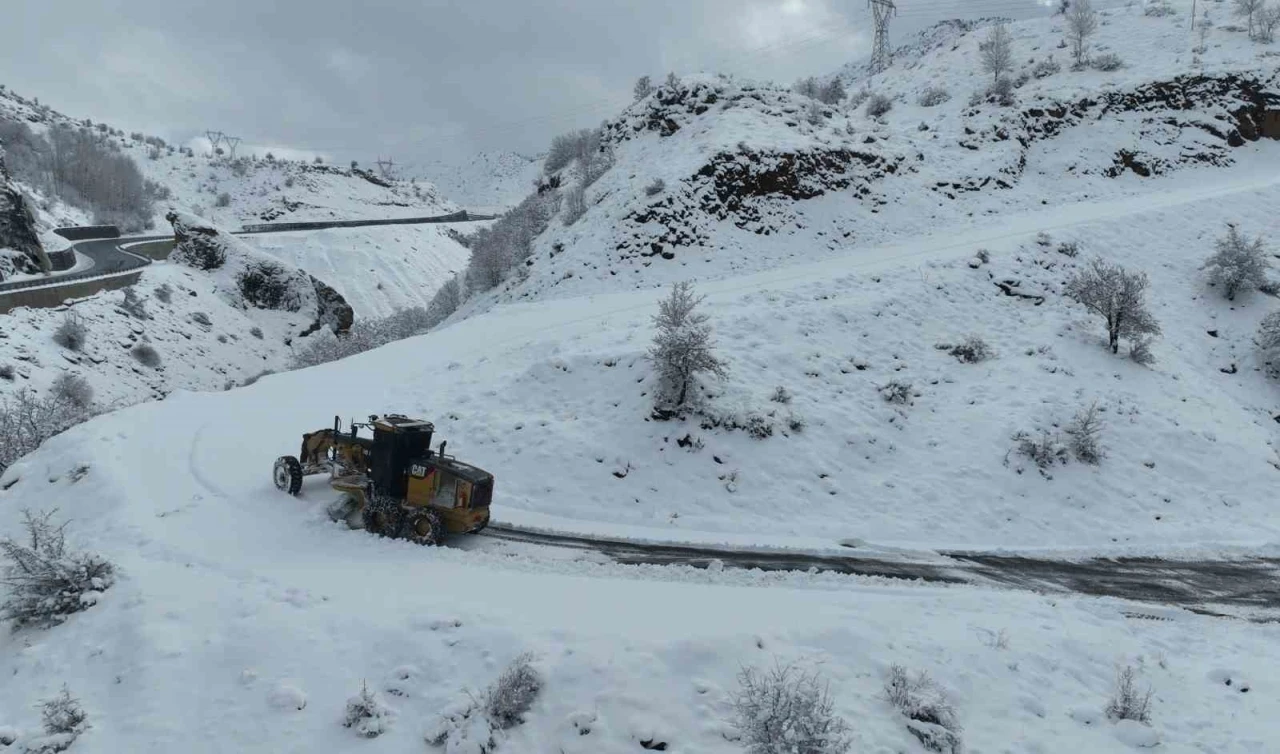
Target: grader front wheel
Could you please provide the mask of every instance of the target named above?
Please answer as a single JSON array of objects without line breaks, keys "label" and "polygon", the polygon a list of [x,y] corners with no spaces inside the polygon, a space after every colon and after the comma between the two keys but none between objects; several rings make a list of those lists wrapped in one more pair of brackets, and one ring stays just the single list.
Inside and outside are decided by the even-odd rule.
[{"label": "grader front wheel", "polygon": [[281,456],[275,463],[273,469],[273,480],[276,488],[296,497],[301,488],[303,477],[302,467],[298,459],[292,456]]},{"label": "grader front wheel", "polygon": [[362,518],[365,530],[370,533],[389,538],[399,538],[403,529],[405,518],[399,502],[392,499],[375,497],[366,503],[362,513]]}]

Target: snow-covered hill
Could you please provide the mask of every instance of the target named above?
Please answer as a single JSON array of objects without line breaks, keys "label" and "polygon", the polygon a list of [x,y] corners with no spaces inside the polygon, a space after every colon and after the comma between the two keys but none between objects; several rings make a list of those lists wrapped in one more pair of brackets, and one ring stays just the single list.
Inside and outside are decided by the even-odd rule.
[{"label": "snow-covered hill", "polygon": [[516,205],[529,192],[542,171],[542,159],[513,152],[497,151],[476,153],[462,161],[433,161],[417,166],[414,172],[435,185],[445,196],[475,211],[500,210]]}]

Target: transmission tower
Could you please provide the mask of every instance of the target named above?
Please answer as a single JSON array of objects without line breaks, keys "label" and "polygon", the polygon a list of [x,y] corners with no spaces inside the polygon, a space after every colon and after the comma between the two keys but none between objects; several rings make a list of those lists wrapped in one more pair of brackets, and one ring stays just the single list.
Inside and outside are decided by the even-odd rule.
[{"label": "transmission tower", "polygon": [[380,157],[376,162],[381,175],[385,179],[390,179],[393,166],[394,168],[394,163],[389,157],[385,160]]},{"label": "transmission tower", "polygon": [[230,159],[235,161],[236,155],[236,150],[242,139],[241,137],[224,136],[223,139],[228,149]]},{"label": "transmission tower", "polygon": [[223,133],[219,131],[206,131],[206,135],[211,145],[211,156],[216,156],[219,143],[221,143],[225,137]]},{"label": "transmission tower", "polygon": [[874,46],[870,66],[870,70],[872,74],[884,71],[889,65],[891,61],[891,52],[888,35],[889,23],[890,18],[896,14],[896,6],[893,0],[868,0],[869,6],[872,10],[875,27],[875,33]]}]

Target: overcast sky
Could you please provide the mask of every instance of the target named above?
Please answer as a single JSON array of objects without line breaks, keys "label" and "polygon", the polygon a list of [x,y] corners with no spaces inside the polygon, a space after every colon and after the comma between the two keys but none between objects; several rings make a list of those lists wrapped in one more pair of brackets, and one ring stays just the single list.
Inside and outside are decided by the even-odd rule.
[{"label": "overcast sky", "polygon": [[[871,37],[866,0],[328,0],[9,0],[18,10],[8,9],[0,39],[0,82],[69,114],[184,142],[207,129],[220,130],[262,147],[293,147],[343,162],[389,154],[402,163],[455,159],[479,150],[541,151],[555,133],[596,124],[629,102],[632,83],[642,73],[717,71],[788,82],[802,75],[827,73],[867,53]],[[891,30],[895,43],[941,18],[991,16],[1026,17],[1044,12],[1037,0],[903,0]]]}]

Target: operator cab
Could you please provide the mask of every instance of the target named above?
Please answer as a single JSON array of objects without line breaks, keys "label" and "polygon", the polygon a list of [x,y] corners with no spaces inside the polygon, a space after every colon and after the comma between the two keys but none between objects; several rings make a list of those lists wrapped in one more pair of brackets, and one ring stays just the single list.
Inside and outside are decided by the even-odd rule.
[{"label": "operator cab", "polygon": [[371,471],[371,480],[376,494],[402,499],[406,496],[409,476],[406,472],[413,462],[429,458],[431,454],[430,446],[434,430],[432,423],[394,415],[372,416],[369,423],[373,431],[373,463]]}]

